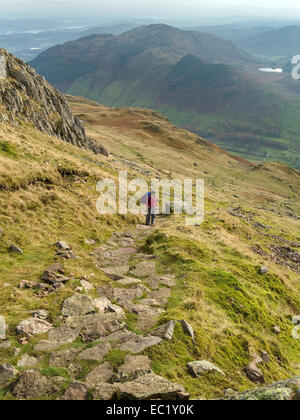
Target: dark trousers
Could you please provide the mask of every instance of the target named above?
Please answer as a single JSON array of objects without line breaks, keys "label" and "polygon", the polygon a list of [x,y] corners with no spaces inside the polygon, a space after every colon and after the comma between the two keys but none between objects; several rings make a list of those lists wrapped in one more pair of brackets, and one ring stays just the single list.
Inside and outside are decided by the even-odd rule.
[{"label": "dark trousers", "polygon": [[150,224],[154,225],[155,223],[156,214],[154,213],[152,213],[152,209],[150,207],[148,210],[148,213],[146,217],[146,225],[150,226]]}]

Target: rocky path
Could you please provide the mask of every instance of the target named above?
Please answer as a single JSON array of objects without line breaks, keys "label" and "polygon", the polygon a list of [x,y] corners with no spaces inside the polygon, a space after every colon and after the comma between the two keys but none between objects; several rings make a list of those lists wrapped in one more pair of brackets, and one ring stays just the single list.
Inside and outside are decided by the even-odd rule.
[{"label": "rocky path", "polygon": [[[18,399],[107,400],[111,399],[150,400],[188,399],[189,395],[182,386],[157,375],[151,370],[152,361],[142,353],[149,347],[158,346],[165,340],[171,341],[176,323],[180,323],[183,330],[195,342],[194,328],[184,320],[173,320],[164,324],[160,324],[160,318],[165,311],[173,288],[177,283],[175,276],[169,272],[162,275],[157,274],[157,257],[139,252],[140,244],[153,232],[152,228],[137,226],[133,231],[122,233],[115,232],[107,244],[95,249],[93,255],[97,269],[102,271],[108,279],[104,286],[98,287],[90,282],[90,276],[80,280],[81,286],[74,290],[75,293],[64,301],[61,308],[61,314],[54,325],[48,321],[48,313],[44,310],[33,311],[30,317],[20,322],[16,329],[19,341],[24,347],[15,349],[14,366],[10,364],[0,364],[0,400],[2,390],[6,390]],[[300,376],[293,379],[239,394],[233,391],[226,394],[225,399],[269,399],[290,400],[300,396]],[[65,275],[62,265],[56,263],[46,269],[42,277],[42,283],[21,281],[20,288],[32,288],[43,297],[55,292],[70,280]],[[187,373],[199,379],[213,371],[220,375],[225,375],[216,365],[204,360],[187,363]],[[264,361],[259,357],[245,369],[248,377],[256,383],[264,383],[263,374],[257,365]],[[0,349],[9,349],[11,344],[6,335],[7,326],[4,317],[0,315]],[[57,255],[61,260],[75,257],[70,247],[66,242],[57,242]],[[121,363],[112,363],[115,354],[121,357]],[[32,349],[32,338],[36,344]],[[44,339],[36,340],[42,334]],[[268,360],[268,354],[264,354],[264,358]]]},{"label": "rocky path", "polygon": [[[39,370],[43,358],[28,354],[23,354],[16,367],[23,369],[20,374],[12,365],[0,365],[0,389],[10,384],[12,395],[20,399],[31,399],[58,396],[57,398],[78,400],[90,398],[98,400],[115,398],[126,399],[188,399],[189,396],[181,385],[174,384],[152,372],[149,357],[139,354],[151,346],[158,346],[164,340],[172,340],[175,324],[175,320],[163,325],[158,325],[159,318],[164,312],[171,294],[171,288],[176,285],[175,276],[169,273],[163,276],[157,276],[155,256],[143,254],[138,251],[138,243],[149,235],[149,228],[145,226],[138,226],[133,231],[125,233],[115,233],[107,244],[96,249],[93,254],[97,268],[103,271],[108,279],[105,286],[97,288],[87,280],[82,280],[81,285],[72,296],[64,301],[61,310],[61,324],[55,328],[47,320],[47,311],[35,311],[32,317],[24,320],[17,327],[17,332],[25,345],[34,336],[47,333],[49,338],[38,341],[34,348],[34,353],[49,355],[49,368],[64,369],[72,380],[63,394],[60,393],[65,381],[60,375],[53,378],[43,376]],[[42,292],[47,293],[60,288],[67,279],[60,264],[54,264],[45,271],[42,279],[53,288]],[[117,369],[104,359],[113,349],[126,352],[125,362]],[[72,252],[67,243],[58,242],[58,254],[63,258],[68,258]],[[193,335],[193,328],[183,320],[182,325],[187,334]],[[94,367],[88,370],[82,379],[82,366],[85,361]],[[127,323],[129,313],[135,320],[134,333]]]}]

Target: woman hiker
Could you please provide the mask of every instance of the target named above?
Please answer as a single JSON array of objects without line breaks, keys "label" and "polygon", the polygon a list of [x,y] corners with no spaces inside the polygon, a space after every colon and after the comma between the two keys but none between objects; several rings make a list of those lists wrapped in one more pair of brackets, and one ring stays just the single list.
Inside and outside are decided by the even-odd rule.
[{"label": "woman hiker", "polygon": [[144,195],[141,200],[141,203],[146,205],[147,210],[146,221],[146,226],[155,225],[156,214],[157,212],[157,201],[155,191],[151,191]]}]

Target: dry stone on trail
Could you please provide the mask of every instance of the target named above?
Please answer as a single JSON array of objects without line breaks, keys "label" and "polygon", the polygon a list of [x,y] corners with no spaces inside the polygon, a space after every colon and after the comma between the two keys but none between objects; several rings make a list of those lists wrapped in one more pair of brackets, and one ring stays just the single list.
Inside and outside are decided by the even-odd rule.
[{"label": "dry stone on trail", "polygon": [[145,375],[140,376],[135,380],[131,382],[127,382],[119,385],[119,394],[121,399],[146,400],[152,400],[156,399],[167,400],[174,400],[178,399],[178,395],[184,393],[185,391],[183,387],[177,384],[171,383],[166,379],[154,374],[155,373],[150,373]]},{"label": "dry stone on trail", "polygon": [[93,300],[89,297],[85,295],[77,294],[75,294],[69,298],[64,301],[62,309],[62,314],[65,316],[76,316],[89,314],[95,312],[95,308],[93,304]]},{"label": "dry stone on trail", "polygon": [[12,365],[8,364],[4,364],[0,365],[0,390],[2,389],[11,383],[13,379],[17,376],[18,372]]},{"label": "dry stone on trail", "polygon": [[156,275],[156,266],[155,261],[144,261],[140,263],[135,267],[135,268],[130,271],[130,274],[134,275],[134,276],[143,278],[146,277],[151,277]]},{"label": "dry stone on trail", "polygon": [[119,368],[118,372],[121,380],[131,380],[138,376],[138,375],[148,373],[151,369],[151,360],[146,356],[137,356],[127,355],[125,358],[125,363]]},{"label": "dry stone on trail", "polygon": [[110,267],[100,269],[111,279],[114,280],[121,280],[125,274],[129,271],[129,266],[127,265],[122,265],[124,266]]},{"label": "dry stone on trail", "polygon": [[88,395],[88,388],[83,384],[80,382],[76,381],[71,384],[70,385],[61,399],[61,400],[74,401],[83,401],[87,399]]},{"label": "dry stone on trail", "polygon": [[159,344],[162,342],[162,339],[158,337],[148,336],[142,337],[144,336],[135,336],[137,337],[132,337],[128,339],[125,339],[124,342],[121,341],[115,346],[120,349],[124,351],[128,351],[134,354],[139,353],[151,346]]},{"label": "dry stone on trail", "polygon": [[106,354],[109,352],[110,348],[111,348],[109,343],[99,343],[93,347],[84,351],[78,355],[79,360],[80,359],[89,360],[93,360],[101,362]]},{"label": "dry stone on trail", "polygon": [[81,350],[77,348],[73,348],[75,349],[64,350],[53,352],[51,352],[50,357],[50,367],[59,367],[64,368],[68,366],[69,364],[73,362],[77,355],[80,351]]},{"label": "dry stone on trail", "polygon": [[105,362],[97,367],[93,370],[86,376],[85,383],[89,389],[93,388],[94,387],[98,384],[102,382],[103,383],[109,382],[111,380],[114,375],[113,369],[109,362]]},{"label": "dry stone on trail", "polygon": [[25,353],[18,362],[17,365],[17,367],[22,368],[33,368],[38,366],[40,362],[39,358],[31,357]]},{"label": "dry stone on trail", "polygon": [[[175,324],[174,320],[156,328],[160,316],[165,312],[164,307],[171,295],[170,288],[176,285],[175,276],[169,275],[160,277],[156,275],[156,256],[138,254],[136,240],[148,235],[147,229],[140,227],[135,233],[120,234],[116,232],[109,243],[117,249],[109,249],[108,245],[99,248],[91,255],[95,256],[98,263],[103,262],[101,269],[108,277],[106,286],[96,288],[88,281],[88,277],[81,278],[82,293],[76,293],[63,301],[60,319],[61,324],[55,327],[47,321],[49,315],[47,311],[39,310],[32,312],[33,317],[23,321],[17,326],[17,331],[29,337],[48,332],[48,339],[41,340],[34,347],[35,352],[49,352],[49,367],[66,369],[69,377],[73,380],[65,391],[65,379],[61,377],[47,378],[39,373],[38,369],[44,360],[36,355],[24,354],[18,359],[17,366],[22,369],[31,369],[20,373],[9,365],[0,365],[0,385],[6,386],[12,383],[11,388],[12,395],[18,399],[47,399],[55,395],[61,400],[86,400],[91,397],[95,400],[122,399],[178,399],[187,398],[183,387],[154,374],[151,370],[152,361],[146,356],[137,354],[149,348],[160,344],[165,340],[172,340]],[[42,280],[55,290],[56,286],[71,280],[65,276],[64,267],[60,264],[53,264],[43,272]],[[112,349],[127,352],[124,363],[117,370],[104,358]],[[138,334],[127,329],[125,310],[137,316],[137,329],[146,335]],[[67,243],[60,241],[56,245],[62,253],[73,253]],[[6,339],[5,319],[0,316],[0,339]],[[85,373],[84,360],[94,364],[93,369]],[[93,290],[99,294],[98,299],[87,295]],[[130,272],[130,264],[141,258],[134,268]],[[78,337],[82,340],[81,344],[72,345]],[[152,287],[152,281],[157,283],[157,287]],[[151,336],[148,330],[155,328]]]},{"label": "dry stone on trail", "polygon": [[74,342],[79,335],[81,329],[77,328],[71,328],[64,325],[61,326],[53,329],[49,331],[48,336],[48,340],[53,343],[64,344],[68,344]]},{"label": "dry stone on trail", "polygon": [[16,328],[17,333],[19,334],[23,334],[27,336],[33,336],[45,333],[49,331],[52,327],[52,325],[48,322],[46,320],[42,320],[37,318],[30,318],[20,322]]},{"label": "dry stone on trail", "polygon": [[66,325],[72,328],[80,328],[80,334],[84,342],[91,343],[101,338],[119,330],[124,329],[126,325],[121,319],[120,315],[116,313],[108,312],[110,313],[100,313],[82,316],[78,316],[70,317],[66,319]]}]

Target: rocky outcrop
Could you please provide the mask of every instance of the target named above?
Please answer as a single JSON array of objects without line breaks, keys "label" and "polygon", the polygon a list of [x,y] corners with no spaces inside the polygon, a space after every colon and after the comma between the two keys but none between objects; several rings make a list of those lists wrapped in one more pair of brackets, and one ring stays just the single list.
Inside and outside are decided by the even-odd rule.
[{"label": "rocky outcrop", "polygon": [[0,121],[17,125],[24,123],[29,123],[39,130],[50,135],[55,136],[74,145],[82,148],[91,150],[96,153],[107,154],[104,148],[90,139],[87,138],[83,127],[78,119],[74,117],[68,104],[64,96],[55,89],[42,77],[37,74],[30,66],[6,51],[0,48]]},{"label": "rocky outcrop", "polygon": [[271,385],[264,386],[253,390],[246,391],[242,393],[235,393],[231,396],[224,399],[233,400],[277,400],[281,401],[286,400],[300,400],[300,376],[283,381],[278,382]]}]

